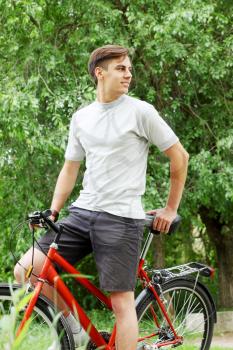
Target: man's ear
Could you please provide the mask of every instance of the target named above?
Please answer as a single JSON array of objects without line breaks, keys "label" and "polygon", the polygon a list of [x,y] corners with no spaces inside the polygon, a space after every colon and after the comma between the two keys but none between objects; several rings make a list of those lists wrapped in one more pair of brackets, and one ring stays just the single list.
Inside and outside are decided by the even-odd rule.
[{"label": "man's ear", "polygon": [[97,79],[98,80],[102,80],[103,78],[103,68],[101,67],[96,67],[94,72]]}]

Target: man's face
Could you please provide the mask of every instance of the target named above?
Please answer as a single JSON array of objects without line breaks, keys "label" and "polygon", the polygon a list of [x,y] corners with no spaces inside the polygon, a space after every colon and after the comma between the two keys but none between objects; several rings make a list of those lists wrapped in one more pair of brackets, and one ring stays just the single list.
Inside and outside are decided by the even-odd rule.
[{"label": "man's face", "polygon": [[118,95],[119,96],[125,93],[128,93],[128,91],[132,76],[132,68],[130,60],[128,56],[127,56],[109,60],[111,61],[107,62],[106,69],[102,68],[101,77],[100,81],[103,85],[103,86],[105,93]]}]

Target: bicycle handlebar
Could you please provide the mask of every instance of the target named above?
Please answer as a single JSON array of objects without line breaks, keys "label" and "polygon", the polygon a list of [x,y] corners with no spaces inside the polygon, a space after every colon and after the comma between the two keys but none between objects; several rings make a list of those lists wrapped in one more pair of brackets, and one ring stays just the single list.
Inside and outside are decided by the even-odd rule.
[{"label": "bicycle handlebar", "polygon": [[41,223],[43,228],[44,223],[47,223],[49,227],[51,227],[56,233],[60,233],[60,231],[59,226],[58,226],[51,220],[49,218],[53,212],[49,209],[46,210],[42,212],[40,211],[36,211],[28,215],[27,218],[29,221],[31,225],[41,225]]},{"label": "bicycle handlebar", "polygon": [[[40,211],[36,211],[28,215],[27,219],[29,220],[32,225],[38,225],[42,223],[46,223],[57,233],[61,232],[60,231],[59,226],[55,224],[52,220],[49,219],[49,215],[50,217],[52,213],[49,209],[42,212]],[[156,216],[150,214],[146,214],[145,221],[145,227],[149,228],[150,232],[154,234],[161,234],[161,232],[156,230],[153,230],[153,222]],[[169,235],[175,232],[177,229],[181,221],[181,218],[178,214],[175,219],[173,221],[170,227],[168,234]]]}]

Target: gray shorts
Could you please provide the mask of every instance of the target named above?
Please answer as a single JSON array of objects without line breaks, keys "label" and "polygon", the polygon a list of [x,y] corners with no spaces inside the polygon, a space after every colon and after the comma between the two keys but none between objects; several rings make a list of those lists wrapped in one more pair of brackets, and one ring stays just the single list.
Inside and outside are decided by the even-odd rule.
[{"label": "gray shorts", "polygon": [[[59,242],[58,251],[67,261],[73,265],[89,253],[93,252],[99,275],[100,288],[107,291],[133,291],[135,287],[141,244],[143,233],[144,223],[144,219],[135,219],[122,217],[103,212],[91,211],[71,206],[69,209],[69,216],[58,221],[57,224],[62,224],[64,228]],[[48,231],[39,241],[39,246],[35,245],[37,249],[43,249],[46,253],[55,236],[54,232]]]}]

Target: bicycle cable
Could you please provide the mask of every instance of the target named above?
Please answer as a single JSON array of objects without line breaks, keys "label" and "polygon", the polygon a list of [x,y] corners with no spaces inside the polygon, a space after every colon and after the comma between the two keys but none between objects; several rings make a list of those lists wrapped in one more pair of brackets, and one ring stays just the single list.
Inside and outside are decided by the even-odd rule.
[{"label": "bicycle cable", "polygon": [[12,240],[13,242],[13,234],[14,234],[16,230],[18,230],[19,227],[24,225],[25,223],[25,221],[21,222],[15,227],[16,228],[12,230],[10,234],[9,245],[9,250],[13,258],[15,264],[19,263],[19,265],[23,267],[19,262],[13,251]]},{"label": "bicycle cable", "polygon": [[[27,273],[28,269],[22,265],[19,261],[19,260],[14,253],[14,250],[12,242],[13,242],[13,235],[15,232],[19,227],[22,227],[26,224],[24,223],[29,223],[30,220],[26,220],[21,222],[11,231],[9,242],[9,250],[13,258],[15,265],[17,264],[23,268]],[[35,237],[35,229],[33,226],[31,231],[32,233],[32,257],[31,264],[33,267],[34,259],[34,255],[35,243],[37,244],[41,251],[46,257],[47,255],[47,254]],[[38,275],[32,272],[31,274],[35,277],[36,277],[37,279]],[[21,229],[19,232],[23,229],[21,228]]]}]

